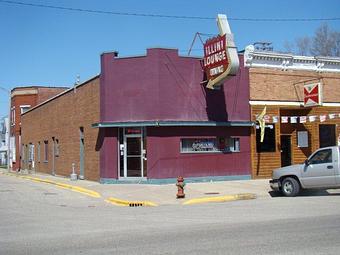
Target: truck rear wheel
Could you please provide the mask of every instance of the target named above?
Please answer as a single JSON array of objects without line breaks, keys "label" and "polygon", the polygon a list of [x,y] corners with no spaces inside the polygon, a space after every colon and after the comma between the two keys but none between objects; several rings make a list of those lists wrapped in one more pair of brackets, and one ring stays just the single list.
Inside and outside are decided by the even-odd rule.
[{"label": "truck rear wheel", "polygon": [[300,190],[300,186],[299,182],[295,179],[291,177],[286,177],[282,182],[281,190],[282,194],[288,197],[292,197],[296,196],[299,192]]}]

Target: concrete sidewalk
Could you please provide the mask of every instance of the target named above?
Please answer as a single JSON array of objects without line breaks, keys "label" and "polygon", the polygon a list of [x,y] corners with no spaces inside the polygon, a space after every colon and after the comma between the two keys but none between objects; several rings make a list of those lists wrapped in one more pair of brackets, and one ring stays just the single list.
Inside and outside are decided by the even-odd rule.
[{"label": "concrete sidewalk", "polygon": [[[29,180],[33,181],[37,181],[58,186],[89,195],[95,197],[100,197],[113,203],[119,205],[126,205],[127,202],[138,203],[145,201],[151,203],[143,205],[171,205],[190,204],[212,202],[223,202],[235,200],[258,198],[258,199],[270,197],[269,193],[270,189],[268,179],[252,180],[226,181],[199,183],[187,183],[185,187],[185,199],[176,199],[177,188],[175,184],[156,185],[148,184],[101,184],[97,182],[82,180],[72,181],[68,178],[60,176],[55,176],[39,173],[31,173],[33,174],[9,172],[9,174]],[[0,170],[1,173],[6,174],[8,170]],[[96,195],[98,192],[99,196]]]}]

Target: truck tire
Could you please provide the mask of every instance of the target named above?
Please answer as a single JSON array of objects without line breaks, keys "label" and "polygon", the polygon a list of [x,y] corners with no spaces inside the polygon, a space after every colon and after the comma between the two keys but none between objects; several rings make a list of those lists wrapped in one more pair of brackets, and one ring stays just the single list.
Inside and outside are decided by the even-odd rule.
[{"label": "truck tire", "polygon": [[293,197],[297,195],[300,191],[300,186],[299,182],[295,179],[291,177],[286,177],[288,178],[284,178],[282,182],[281,191],[283,195],[289,197]]}]

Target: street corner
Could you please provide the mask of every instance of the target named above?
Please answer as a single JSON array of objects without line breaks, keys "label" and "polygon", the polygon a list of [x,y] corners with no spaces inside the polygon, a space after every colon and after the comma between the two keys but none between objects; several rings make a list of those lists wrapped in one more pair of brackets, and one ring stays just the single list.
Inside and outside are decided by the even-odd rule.
[{"label": "street corner", "polygon": [[117,206],[140,207],[155,207],[159,205],[155,203],[150,201],[132,201],[124,200],[112,197],[110,197],[104,201],[106,201],[106,202]]},{"label": "street corner", "polygon": [[208,203],[218,203],[234,201],[241,200],[245,200],[256,199],[256,194],[252,193],[240,193],[242,194],[227,195],[223,196],[207,197],[196,198],[188,200],[182,203],[182,205],[190,205]]}]

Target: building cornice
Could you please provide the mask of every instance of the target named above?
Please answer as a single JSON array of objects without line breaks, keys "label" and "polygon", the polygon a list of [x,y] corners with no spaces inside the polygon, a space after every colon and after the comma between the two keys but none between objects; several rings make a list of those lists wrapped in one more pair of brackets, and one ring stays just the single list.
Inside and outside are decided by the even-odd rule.
[{"label": "building cornice", "polygon": [[23,89],[13,90],[11,93],[11,97],[25,95],[33,95],[38,94],[38,90],[34,88],[29,88],[31,89]]},{"label": "building cornice", "polygon": [[257,67],[270,68],[280,69],[284,71],[288,70],[292,70],[311,71],[320,73],[323,72],[329,72],[340,73],[340,58],[336,57],[309,56],[301,56],[289,54],[281,53],[266,51],[255,51],[254,45],[250,45],[246,47],[244,54],[244,64],[246,67],[253,68]]}]

